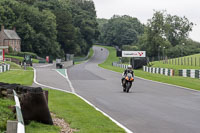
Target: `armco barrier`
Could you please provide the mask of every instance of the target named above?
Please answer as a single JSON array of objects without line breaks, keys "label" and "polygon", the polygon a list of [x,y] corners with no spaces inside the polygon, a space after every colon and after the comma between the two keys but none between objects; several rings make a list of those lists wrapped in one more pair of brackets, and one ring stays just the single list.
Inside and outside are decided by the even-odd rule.
[{"label": "armco barrier", "polygon": [[14,98],[16,103],[15,107],[16,107],[17,121],[18,121],[17,128],[17,133],[25,133],[25,128],[23,119],[22,115],[21,108],[20,104],[19,99],[15,91],[13,89]]},{"label": "armco barrier", "polygon": [[186,77],[196,78],[200,79],[200,70],[190,69],[181,69],[183,70],[179,70],[179,76]]},{"label": "armco barrier", "polygon": [[122,64],[116,63],[118,62],[114,62],[113,61],[112,66],[114,66],[122,68],[127,69],[128,65]]},{"label": "armco barrier", "polygon": [[5,72],[10,70],[10,64],[0,64],[0,73]]},{"label": "armco barrier", "polygon": [[163,68],[157,68],[151,67],[143,66],[143,71],[151,73],[155,73],[164,75],[169,76],[174,76],[174,70],[173,69]]}]

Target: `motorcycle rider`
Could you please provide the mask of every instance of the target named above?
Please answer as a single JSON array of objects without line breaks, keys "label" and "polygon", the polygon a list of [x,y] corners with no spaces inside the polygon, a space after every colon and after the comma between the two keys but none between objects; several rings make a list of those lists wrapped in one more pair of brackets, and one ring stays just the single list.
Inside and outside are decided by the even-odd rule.
[{"label": "motorcycle rider", "polygon": [[122,74],[122,77],[121,82],[123,83],[121,83],[124,88],[124,82],[125,78],[128,73],[131,73],[134,78],[134,72],[132,68],[132,65],[128,65],[127,70],[126,68]]}]

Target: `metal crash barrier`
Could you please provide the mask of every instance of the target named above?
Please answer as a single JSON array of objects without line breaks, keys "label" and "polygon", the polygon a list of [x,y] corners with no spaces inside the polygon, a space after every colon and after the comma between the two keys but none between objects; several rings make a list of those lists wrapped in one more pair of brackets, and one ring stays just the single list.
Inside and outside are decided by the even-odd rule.
[{"label": "metal crash barrier", "polygon": [[15,104],[16,109],[17,119],[18,122],[17,127],[17,133],[25,133],[25,129],[24,122],[21,110],[21,108],[20,104],[19,99],[14,89],[13,91],[14,97],[16,105]]}]

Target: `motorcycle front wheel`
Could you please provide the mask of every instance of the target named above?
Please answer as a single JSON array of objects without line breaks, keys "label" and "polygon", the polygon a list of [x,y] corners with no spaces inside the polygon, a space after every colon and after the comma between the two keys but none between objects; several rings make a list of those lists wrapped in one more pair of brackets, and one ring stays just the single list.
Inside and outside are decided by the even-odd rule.
[{"label": "motorcycle front wheel", "polygon": [[131,82],[127,82],[126,85],[126,92],[128,93],[131,87]]}]

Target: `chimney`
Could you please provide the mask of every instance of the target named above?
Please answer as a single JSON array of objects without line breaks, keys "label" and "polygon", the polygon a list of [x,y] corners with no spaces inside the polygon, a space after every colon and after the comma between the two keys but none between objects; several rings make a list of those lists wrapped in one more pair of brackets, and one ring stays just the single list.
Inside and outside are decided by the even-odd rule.
[{"label": "chimney", "polygon": [[1,31],[4,31],[4,25],[1,25]]},{"label": "chimney", "polygon": [[16,33],[16,27],[13,27],[13,29]]}]

